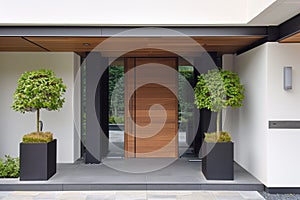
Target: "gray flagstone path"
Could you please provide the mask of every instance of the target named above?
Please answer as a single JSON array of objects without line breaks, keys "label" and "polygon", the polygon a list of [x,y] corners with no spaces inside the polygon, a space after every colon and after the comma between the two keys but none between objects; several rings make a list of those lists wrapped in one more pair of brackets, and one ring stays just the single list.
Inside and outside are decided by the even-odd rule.
[{"label": "gray flagstone path", "polygon": [[254,191],[71,191],[49,192],[43,192],[16,191],[12,192],[0,192],[0,200],[57,200],[110,200],[262,200],[264,199],[258,192]]}]

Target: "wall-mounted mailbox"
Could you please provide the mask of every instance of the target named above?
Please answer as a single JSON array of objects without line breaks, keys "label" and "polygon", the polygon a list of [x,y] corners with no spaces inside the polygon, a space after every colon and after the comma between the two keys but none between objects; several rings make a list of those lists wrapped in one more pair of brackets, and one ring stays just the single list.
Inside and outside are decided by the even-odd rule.
[{"label": "wall-mounted mailbox", "polygon": [[269,121],[269,128],[272,129],[300,129],[300,121]]}]

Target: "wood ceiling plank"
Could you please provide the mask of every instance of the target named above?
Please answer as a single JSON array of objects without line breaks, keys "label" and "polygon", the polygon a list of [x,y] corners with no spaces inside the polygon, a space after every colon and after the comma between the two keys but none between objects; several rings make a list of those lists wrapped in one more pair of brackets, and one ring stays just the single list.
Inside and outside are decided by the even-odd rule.
[{"label": "wood ceiling plank", "polygon": [[300,33],[296,33],[298,34],[295,34],[280,41],[280,43],[300,43]]},{"label": "wood ceiling plank", "polygon": [[[107,38],[95,37],[26,37],[26,39],[35,43],[41,46],[50,50],[51,51],[56,51],[61,52],[59,51],[66,52],[85,52],[92,51],[95,47],[106,39]],[[88,45],[85,44],[90,44]]]},{"label": "wood ceiling plank", "polygon": [[199,43],[206,45],[224,46],[229,45],[229,46],[234,45],[248,45],[264,37],[260,36],[242,36],[244,37],[238,36],[240,37],[235,36],[217,37],[216,36],[214,37],[210,36],[212,37],[196,37],[192,38],[195,40]]},{"label": "wood ceiling plank", "polygon": [[41,52],[48,51],[32,43],[21,37],[0,37],[0,51],[20,52]]},{"label": "wood ceiling plank", "polygon": [[0,48],[12,51],[45,51],[41,48],[44,48],[54,52],[76,52],[80,54],[80,52],[89,52],[94,50],[101,42],[104,47],[105,45],[105,51],[103,52],[103,56],[118,56],[122,51],[126,52],[130,49],[139,48],[142,46],[146,48],[140,50],[127,53],[126,56],[135,56],[140,57],[147,56],[160,56],[164,57],[169,56],[173,56],[176,54],[160,50],[157,48],[166,48],[183,55],[190,56],[197,55],[199,52],[199,44],[208,51],[223,53],[236,53],[236,51],[245,47],[262,38],[262,36],[231,36],[221,37],[211,36],[207,37],[201,36],[203,37],[192,37],[197,43],[193,42],[191,38],[181,37],[129,37],[131,38],[125,37],[113,38],[112,42],[107,43],[109,44],[102,43],[107,38],[103,37],[25,37],[25,39],[18,37],[4,37],[0,38],[3,44],[2,46],[0,43]]},{"label": "wood ceiling plank", "polygon": [[174,53],[166,51],[161,50],[157,50],[141,49],[143,50],[132,51],[124,54],[124,52],[118,51],[102,51],[101,54],[105,57],[176,57],[179,55],[186,57],[194,57],[198,55],[199,55],[199,51],[195,52],[186,52],[182,51],[177,53],[179,53],[178,55]]}]

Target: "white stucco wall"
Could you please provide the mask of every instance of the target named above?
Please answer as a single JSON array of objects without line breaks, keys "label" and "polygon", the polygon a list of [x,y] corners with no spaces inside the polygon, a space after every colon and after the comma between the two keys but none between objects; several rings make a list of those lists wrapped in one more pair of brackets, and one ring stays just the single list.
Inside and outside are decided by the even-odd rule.
[{"label": "white stucco wall", "polygon": [[267,88],[267,79],[266,81],[267,73],[267,57],[266,59],[267,51],[266,46],[261,46],[236,57],[235,61],[235,65],[232,70],[235,71],[239,74],[241,81],[244,85],[246,90],[245,95],[244,106],[237,109],[228,108],[227,117],[232,119],[225,121],[224,129],[232,133],[232,138],[235,143],[235,149],[234,153],[235,161],[237,162],[248,171],[259,179],[262,183],[267,184],[267,125],[266,121],[267,109],[266,105],[267,96],[266,92]]},{"label": "white stucco wall", "polygon": [[23,72],[42,68],[51,69],[55,72],[57,76],[62,78],[67,87],[67,91],[65,95],[65,103],[63,107],[59,112],[55,111],[50,112],[45,110],[41,110],[41,119],[44,123],[44,131],[50,131],[54,133],[54,137],[58,139],[58,162],[64,163],[75,162],[73,161],[79,157],[79,140],[74,140],[74,120],[75,116],[73,106],[76,106],[73,100],[74,90],[74,75],[79,63],[78,56],[73,53],[40,53],[12,53],[0,52],[0,89],[1,93],[0,100],[0,108],[1,112],[0,117],[0,125],[1,129],[0,138],[1,143],[0,148],[0,158],[7,154],[14,156],[18,156],[19,152],[19,143],[21,140],[23,134],[35,131],[35,127],[36,113],[29,113],[23,114],[16,112],[11,109],[13,98],[13,94],[16,88],[18,79]]},{"label": "white stucco wall", "polygon": [[[300,78],[300,44],[290,44],[266,43],[266,44],[234,57],[234,70],[240,75],[241,81],[244,85],[246,90],[245,96],[244,106],[228,113],[231,120],[225,120],[224,128],[231,132],[235,143],[235,161],[237,162],[257,178],[268,187],[300,187],[300,176],[299,172],[300,166],[299,154],[300,150],[300,129],[268,129],[268,121],[273,120],[300,120]],[[293,66],[293,89],[290,91],[283,90],[283,66]],[[224,63],[228,63],[227,59],[233,59],[229,57],[225,57]]]},{"label": "white stucco wall", "polygon": [[[268,88],[267,92],[268,100],[268,111],[267,116],[268,120],[295,120],[300,121],[300,44],[286,44],[271,43],[267,44],[268,50]],[[300,175],[299,171],[300,167],[300,161],[299,157],[300,147],[299,143],[300,139],[300,129],[268,129],[268,187],[300,187]],[[293,88],[290,92],[283,89],[283,66],[292,66],[293,70]]]}]

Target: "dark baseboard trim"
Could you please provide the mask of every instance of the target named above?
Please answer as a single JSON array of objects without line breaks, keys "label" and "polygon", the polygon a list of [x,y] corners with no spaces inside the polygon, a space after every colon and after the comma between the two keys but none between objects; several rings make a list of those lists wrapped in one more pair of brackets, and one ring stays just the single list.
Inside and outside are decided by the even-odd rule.
[{"label": "dark baseboard trim", "polygon": [[300,187],[265,187],[265,191],[268,193],[273,194],[289,194],[291,193],[296,194],[300,194]]}]

